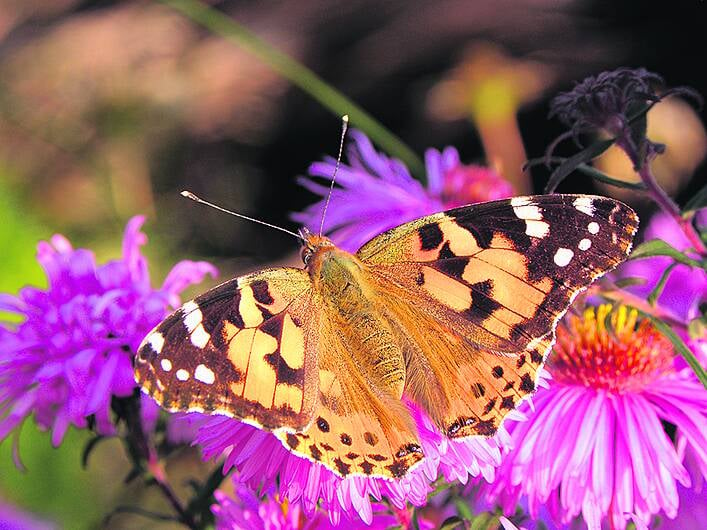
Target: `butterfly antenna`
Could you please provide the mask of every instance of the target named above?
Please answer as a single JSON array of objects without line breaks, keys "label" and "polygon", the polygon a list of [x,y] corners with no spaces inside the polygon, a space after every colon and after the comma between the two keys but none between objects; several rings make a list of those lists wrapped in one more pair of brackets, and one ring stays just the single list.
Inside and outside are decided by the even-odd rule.
[{"label": "butterfly antenna", "polygon": [[291,235],[295,237],[299,240],[304,241],[304,239],[301,235],[289,230],[242,214],[231,211],[202,199],[191,192],[186,190],[181,192],[181,195],[198,203],[211,207],[215,209],[234,216],[259,224],[272,228]]},{"label": "butterfly antenna", "polygon": [[338,154],[332,177],[329,192],[326,199],[322,214],[319,232],[320,237],[322,234],[326,214],[334,188],[335,180],[340,165],[343,149],[345,137],[348,127],[349,116],[345,114],[342,118],[342,129]]}]

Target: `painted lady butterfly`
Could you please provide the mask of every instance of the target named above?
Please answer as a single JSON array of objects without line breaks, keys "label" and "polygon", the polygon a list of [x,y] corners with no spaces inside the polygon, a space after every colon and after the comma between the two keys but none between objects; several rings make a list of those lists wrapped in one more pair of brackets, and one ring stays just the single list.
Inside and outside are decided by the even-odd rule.
[{"label": "painted lady butterfly", "polygon": [[290,451],[323,464],[339,475],[400,477],[424,457],[415,427],[402,396],[417,403],[449,438],[494,434],[506,415],[535,390],[537,375],[553,343],[555,326],[578,293],[626,258],[638,225],[637,215],[623,203],[607,198],[582,195],[546,195],[514,198],[462,207],[409,222],[374,238],[353,255],[338,248],[327,238],[302,230],[304,268],[272,268],[233,279],[186,303],[148,334],[137,354],[135,374],[143,390],[169,411],[194,411],[232,416],[274,433]]}]

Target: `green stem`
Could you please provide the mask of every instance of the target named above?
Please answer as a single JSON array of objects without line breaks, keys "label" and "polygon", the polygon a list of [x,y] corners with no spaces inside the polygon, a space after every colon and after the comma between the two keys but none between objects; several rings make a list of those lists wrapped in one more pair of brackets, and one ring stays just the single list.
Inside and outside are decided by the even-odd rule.
[{"label": "green stem", "polygon": [[348,114],[351,124],[362,130],[388,154],[398,158],[407,165],[413,175],[421,181],[425,178],[424,165],[421,159],[395,135],[355,103],[320,78],[311,70],[264,41],[246,28],[224,14],[197,0],[159,0],[163,3],[216,34],[248,50],[284,77],[289,80],[339,117]]}]

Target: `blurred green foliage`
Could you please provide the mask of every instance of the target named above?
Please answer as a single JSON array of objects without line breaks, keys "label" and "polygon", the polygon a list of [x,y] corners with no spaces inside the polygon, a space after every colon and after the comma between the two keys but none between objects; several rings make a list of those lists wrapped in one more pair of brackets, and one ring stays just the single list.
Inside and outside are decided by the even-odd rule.
[{"label": "blurred green foliage", "polygon": [[[105,503],[100,501],[99,475],[82,470],[80,463],[82,447],[89,436],[88,432],[70,430],[61,446],[56,449],[51,446],[49,434],[40,432],[30,420],[23,427],[20,437],[19,454],[27,471],[18,470],[13,463],[12,450],[13,441],[11,436],[0,445],[0,497],[51,520],[58,522],[62,527],[79,529],[96,527],[105,512]],[[35,258],[36,242],[51,236],[51,231],[45,228],[22,206],[22,202],[9,186],[8,170],[0,168],[0,211],[2,215],[0,226],[0,247],[2,251],[2,273],[0,277],[0,292],[16,293],[23,285],[30,284],[40,286],[46,285],[45,277]],[[14,315],[5,313],[0,316],[4,320],[12,320]]]}]

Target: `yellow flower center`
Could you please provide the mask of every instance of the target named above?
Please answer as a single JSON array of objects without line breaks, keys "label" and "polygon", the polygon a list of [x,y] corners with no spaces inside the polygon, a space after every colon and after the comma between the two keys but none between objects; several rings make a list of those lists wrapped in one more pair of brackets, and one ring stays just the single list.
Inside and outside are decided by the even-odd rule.
[{"label": "yellow flower center", "polygon": [[644,389],[657,378],[674,370],[673,359],[674,353],[671,343],[647,320],[638,321],[638,311],[623,306],[615,307],[607,304],[585,310],[583,317],[569,316],[558,326],[557,341],[548,363],[548,368],[555,381],[564,384],[606,389],[621,392],[629,392]]}]

